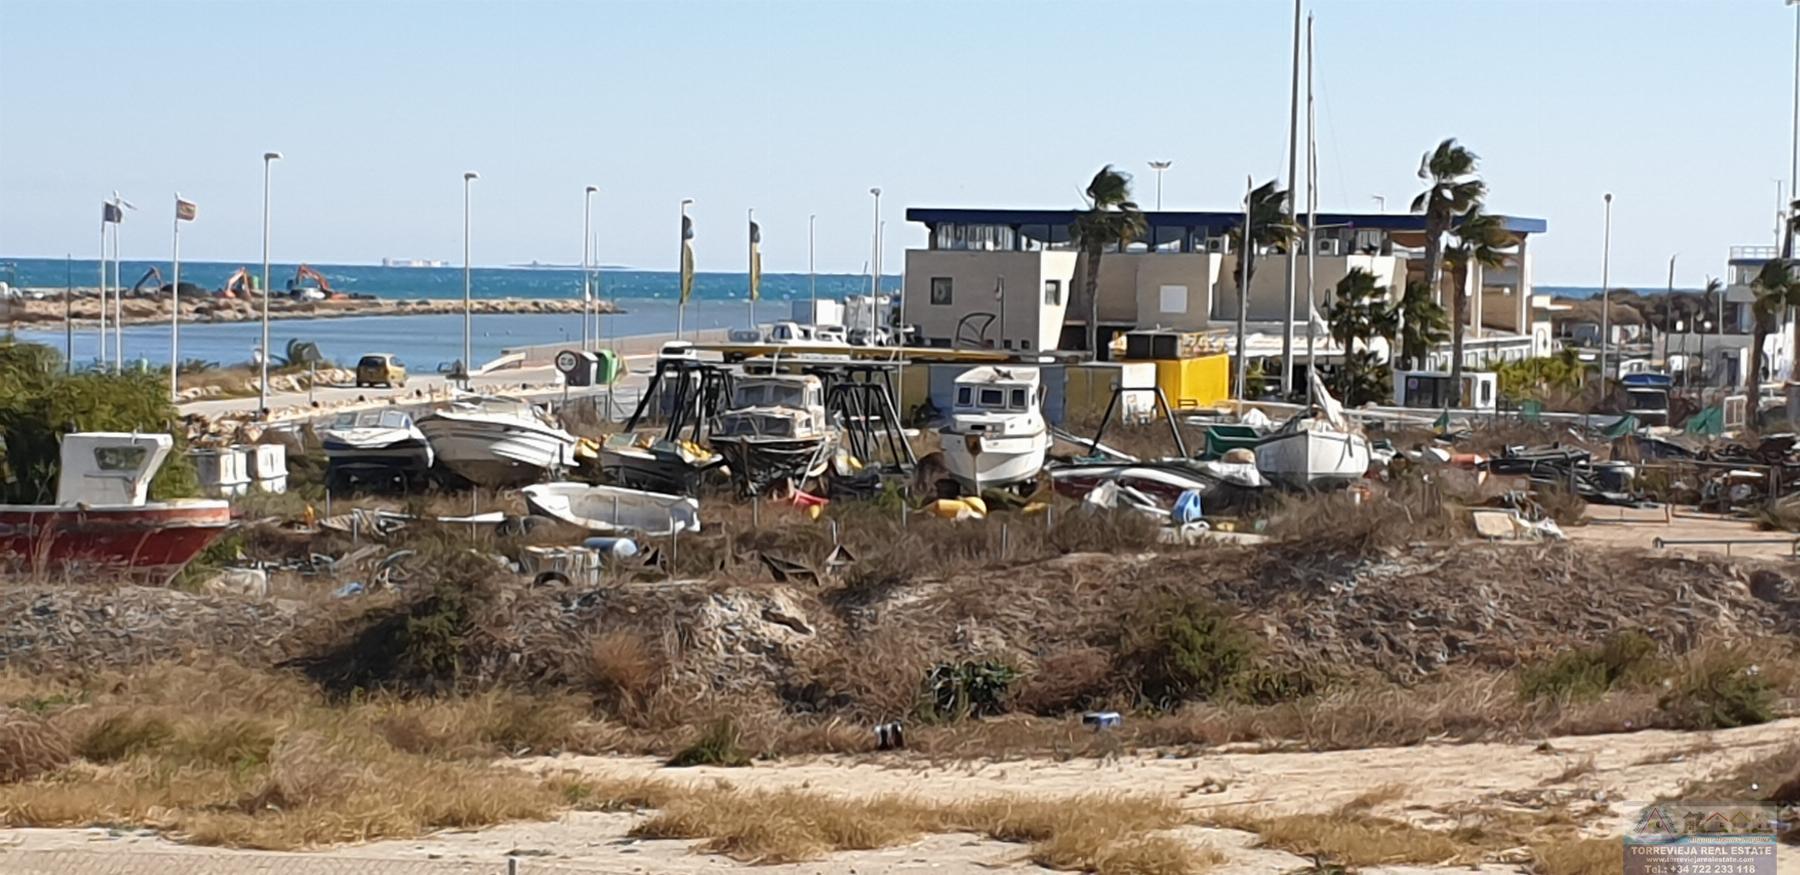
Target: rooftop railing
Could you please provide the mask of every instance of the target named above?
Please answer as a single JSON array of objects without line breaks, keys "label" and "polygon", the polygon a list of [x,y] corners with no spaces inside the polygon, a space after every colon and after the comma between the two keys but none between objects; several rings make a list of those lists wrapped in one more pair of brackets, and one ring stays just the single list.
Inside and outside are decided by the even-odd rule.
[{"label": "rooftop railing", "polygon": [[1729,260],[1750,260],[1759,259],[1766,260],[1775,258],[1779,256],[1779,247],[1772,245],[1742,245],[1729,247]]}]

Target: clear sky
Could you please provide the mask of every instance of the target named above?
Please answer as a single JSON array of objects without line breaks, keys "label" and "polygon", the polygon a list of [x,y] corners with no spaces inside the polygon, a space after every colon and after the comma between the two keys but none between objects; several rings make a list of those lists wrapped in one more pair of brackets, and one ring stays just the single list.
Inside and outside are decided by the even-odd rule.
[{"label": "clear sky", "polygon": [[[872,184],[883,187],[890,271],[924,232],[902,220],[905,206],[1071,207],[1095,168],[1110,161],[1137,173],[1140,203],[1156,200],[1148,159],[1169,159],[1165,207],[1228,210],[1239,202],[1246,173],[1265,179],[1285,172],[1290,8],[1281,2],[516,2],[109,2],[0,0],[0,256],[90,256],[97,247],[98,202],[116,189],[142,207],[123,228],[127,258],[167,258],[173,191],[200,203],[200,220],[183,232],[183,255],[197,259],[258,260],[262,152],[285,152],[274,173],[274,260],[371,263],[385,256],[461,259],[461,171],[477,169],[474,258],[478,264],[580,260],[581,187],[595,183],[599,262],[673,270],[679,199],[693,196],[701,270],[743,270],[745,209],[758,210],[768,271],[805,270],[807,214],[817,213],[820,270],[860,272],[869,251]],[[1681,252],[1676,282],[1692,286],[1723,270],[1728,245],[1772,240],[1777,179],[1789,174],[1795,13],[1776,0],[1309,0],[1317,16],[1322,210],[1401,209],[1417,190],[1417,156],[1444,136],[1457,136],[1481,154],[1494,211],[1546,218],[1551,230],[1533,244],[1539,284],[1599,285],[1603,191],[1614,191],[1613,278],[1616,285],[1661,286],[1670,253]]]}]

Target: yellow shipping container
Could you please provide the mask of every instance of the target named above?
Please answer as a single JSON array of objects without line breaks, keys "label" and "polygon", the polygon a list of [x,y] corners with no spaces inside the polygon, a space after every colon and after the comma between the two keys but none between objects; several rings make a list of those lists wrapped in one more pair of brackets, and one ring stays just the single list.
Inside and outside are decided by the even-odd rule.
[{"label": "yellow shipping container", "polygon": [[1176,360],[1157,360],[1156,365],[1157,383],[1171,406],[1178,411],[1210,408],[1228,399],[1230,390],[1230,357],[1223,353]]}]

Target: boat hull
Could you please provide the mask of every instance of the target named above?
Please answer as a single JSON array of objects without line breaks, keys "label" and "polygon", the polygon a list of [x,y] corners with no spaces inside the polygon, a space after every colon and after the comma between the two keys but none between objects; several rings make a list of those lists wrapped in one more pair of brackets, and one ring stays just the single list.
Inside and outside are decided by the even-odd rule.
[{"label": "boat hull", "polygon": [[950,430],[940,431],[940,443],[947,470],[958,482],[972,489],[1002,487],[1035,479],[1042,470],[1050,443],[1047,431],[1018,435],[966,434]]},{"label": "boat hull", "polygon": [[709,447],[722,458],[741,494],[755,495],[772,485],[785,483],[797,486],[807,479],[821,475],[829,462],[828,437],[796,438],[737,437],[713,436],[709,440]]},{"label": "boat hull", "polygon": [[225,501],[186,501],[117,507],[43,506],[0,506],[0,561],[23,571],[52,573],[69,571],[114,570],[148,582],[167,582],[222,533],[230,523],[230,506]]},{"label": "boat hull", "polygon": [[437,462],[454,474],[476,485],[491,488],[515,487],[540,480],[546,473],[571,464],[575,439],[566,432],[522,421],[516,423],[439,414],[419,421],[418,426],[426,436]]},{"label": "boat hull", "polygon": [[1346,485],[1364,477],[1370,464],[1371,450],[1366,438],[1359,434],[1319,429],[1308,429],[1273,435],[1255,447],[1256,466],[1261,474],[1272,482],[1292,488],[1322,488]]},{"label": "boat hull", "polygon": [[698,500],[690,497],[609,486],[593,486],[585,483],[561,482],[528,486],[521,491],[532,513],[553,518],[598,533],[636,532],[650,537],[663,537],[678,531],[700,531]]}]

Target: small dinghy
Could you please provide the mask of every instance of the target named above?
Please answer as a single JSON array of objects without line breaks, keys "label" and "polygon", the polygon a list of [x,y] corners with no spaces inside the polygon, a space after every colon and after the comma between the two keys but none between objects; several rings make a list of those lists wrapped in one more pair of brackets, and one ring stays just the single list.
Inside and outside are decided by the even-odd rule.
[{"label": "small dinghy", "polygon": [[531,512],[556,519],[598,533],[636,532],[649,537],[665,537],[679,531],[698,532],[700,528],[698,500],[690,497],[611,486],[598,486],[575,482],[556,482],[528,486],[521,490]]}]

